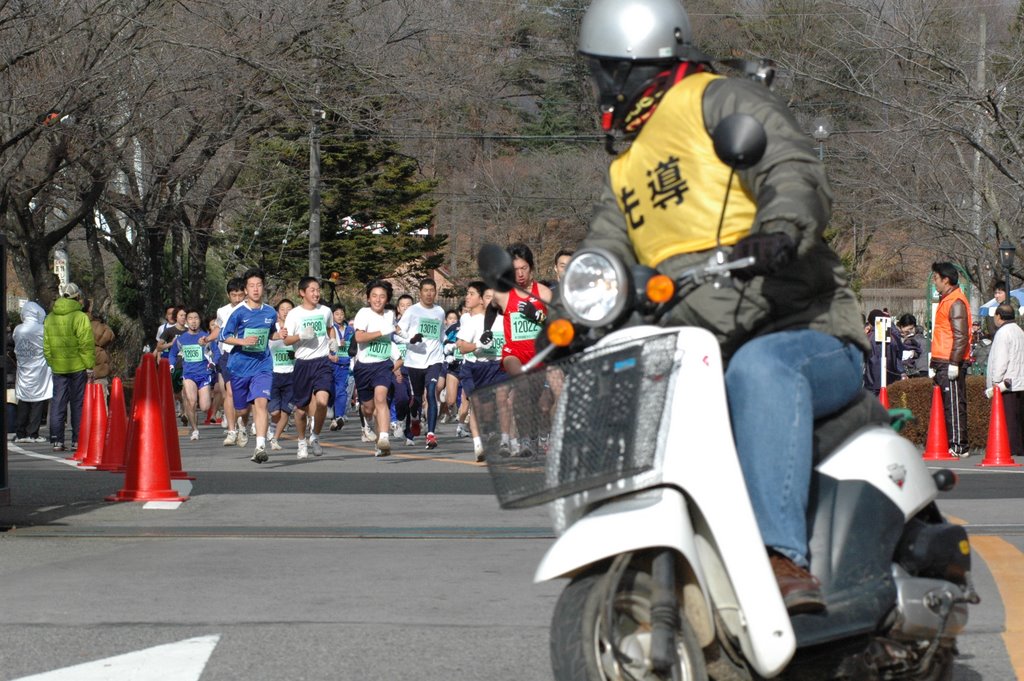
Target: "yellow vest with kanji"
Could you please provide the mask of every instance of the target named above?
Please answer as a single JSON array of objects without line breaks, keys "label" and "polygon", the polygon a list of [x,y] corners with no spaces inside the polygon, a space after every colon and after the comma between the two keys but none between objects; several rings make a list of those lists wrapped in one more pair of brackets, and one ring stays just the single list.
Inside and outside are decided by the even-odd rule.
[{"label": "yellow vest with kanji", "polygon": [[[706,86],[718,75],[698,73],[685,78],[669,90],[630,148],[615,159],[610,166],[611,185],[626,221],[628,233],[638,260],[643,265],[654,266],[673,255],[703,251],[716,247],[716,234],[731,170],[716,155],[703,119],[702,100]],[[756,213],[756,202],[741,185],[737,176],[733,178],[721,234],[722,245],[733,245],[750,232]]]}]

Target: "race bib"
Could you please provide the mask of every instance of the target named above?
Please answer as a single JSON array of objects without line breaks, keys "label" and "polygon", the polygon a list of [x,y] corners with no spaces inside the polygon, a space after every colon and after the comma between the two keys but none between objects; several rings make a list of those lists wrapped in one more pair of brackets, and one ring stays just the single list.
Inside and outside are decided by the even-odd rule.
[{"label": "race bib", "polygon": [[491,358],[501,356],[502,349],[505,344],[505,339],[503,331],[494,331],[491,347],[487,349],[483,349],[478,347],[475,353],[478,357],[486,357]]},{"label": "race bib", "polygon": [[456,346],[453,353],[453,356],[455,360],[462,360],[465,356],[458,348],[457,346]]},{"label": "race bib", "polygon": [[518,312],[513,312],[510,318],[510,324],[513,342],[529,340],[536,338],[539,334],[541,327],[529,320],[522,314]]},{"label": "race bib", "polygon": [[407,344],[398,344],[399,351],[401,359],[406,360],[408,348]]},{"label": "race bib", "polygon": [[391,340],[387,337],[381,337],[371,342],[366,349],[366,356],[373,359],[382,360],[390,359],[391,353]]},{"label": "race bib", "polygon": [[275,367],[283,367],[294,366],[294,350],[287,348],[278,348],[273,350],[273,363]]},{"label": "race bib", "polygon": [[196,363],[204,361],[204,355],[202,346],[195,344],[181,346],[182,350],[181,355],[185,363]]},{"label": "race bib", "polygon": [[434,319],[428,319],[424,318],[419,320],[418,333],[420,334],[426,339],[440,340],[442,336],[441,331],[441,321]]},{"label": "race bib", "polygon": [[314,330],[317,337],[320,338],[326,336],[327,332],[325,320],[321,317],[317,317],[313,318],[305,318],[302,323],[302,328],[312,327]]},{"label": "race bib", "polygon": [[264,352],[267,348],[270,328],[245,328],[242,338],[255,337],[257,340],[255,344],[250,346],[240,346],[240,349],[247,352],[258,353]]},{"label": "race bib", "polygon": [[354,341],[354,336],[350,336],[347,340],[340,341],[336,355],[340,357],[347,356],[350,349],[351,345]]}]

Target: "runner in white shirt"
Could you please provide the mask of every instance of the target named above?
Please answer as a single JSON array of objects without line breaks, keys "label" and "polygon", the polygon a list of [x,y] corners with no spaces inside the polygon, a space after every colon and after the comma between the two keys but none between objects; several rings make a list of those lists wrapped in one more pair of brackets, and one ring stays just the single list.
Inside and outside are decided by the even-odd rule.
[{"label": "runner in white shirt", "polygon": [[[321,294],[318,278],[307,276],[299,280],[299,293],[302,303],[290,312],[286,318],[284,343],[295,347],[295,366],[293,376],[293,398],[298,442],[297,458],[306,458],[309,450],[317,457],[324,453],[318,438],[326,416],[327,407],[334,390],[333,365],[327,356],[338,348],[332,323],[333,319],[330,308],[319,303]],[[306,416],[309,411],[314,415],[313,427],[307,447],[306,436]],[[312,408],[307,408],[313,402]]]},{"label": "runner in white shirt", "polygon": [[364,435],[369,435],[370,424],[375,422],[377,429],[375,456],[388,456],[391,451],[388,428],[389,422],[388,392],[395,376],[400,377],[402,362],[392,336],[395,331],[394,312],[384,308],[391,296],[391,286],[385,282],[377,280],[370,283],[366,289],[368,307],[361,308],[353,322],[354,338],[358,348],[354,372],[357,394],[365,420]]},{"label": "runner in white shirt", "polygon": [[414,421],[420,419],[422,408],[422,398],[425,390],[428,405],[427,422],[426,449],[437,448],[435,431],[438,415],[436,388],[442,373],[445,310],[435,304],[437,293],[436,283],[431,279],[423,279],[420,283],[420,302],[413,305],[403,314],[398,324],[398,335],[409,342],[405,361],[409,373],[412,392],[411,414]]},{"label": "runner in white shirt", "polygon": [[[457,346],[465,356],[464,370],[461,377],[464,394],[468,398],[475,390],[503,381],[506,377],[501,368],[500,359],[504,342],[503,321],[500,315],[495,318],[489,333],[485,333],[485,313],[494,293],[481,281],[470,282],[467,288],[466,305],[471,311],[463,316],[457,338]],[[472,408],[468,416],[477,461],[484,461],[484,452],[476,416]],[[500,413],[502,436],[507,443],[510,415],[504,412]]]},{"label": "runner in white shirt", "polygon": [[[295,351],[281,340],[272,338],[269,342],[273,363],[273,378],[268,410],[275,428],[269,442],[271,451],[281,451],[282,447],[279,441],[294,406],[293,397],[293,374],[295,362]],[[289,299],[282,299],[276,306],[278,316],[275,330],[282,338],[284,334],[284,321],[295,305]]]}]

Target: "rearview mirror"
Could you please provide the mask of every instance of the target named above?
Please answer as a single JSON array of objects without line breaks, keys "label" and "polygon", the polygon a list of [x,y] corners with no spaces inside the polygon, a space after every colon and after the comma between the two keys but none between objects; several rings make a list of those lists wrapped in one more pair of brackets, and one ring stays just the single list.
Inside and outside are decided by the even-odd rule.
[{"label": "rearview mirror", "polygon": [[495,244],[484,244],[478,254],[478,267],[481,277],[487,286],[499,292],[507,292],[515,288],[515,280],[514,269],[511,257],[505,249]]},{"label": "rearview mirror", "polygon": [[715,128],[712,135],[713,145],[717,156],[727,165],[736,170],[745,170],[757,164],[763,156],[768,142],[764,128],[759,121],[749,114],[735,113],[724,118]]}]

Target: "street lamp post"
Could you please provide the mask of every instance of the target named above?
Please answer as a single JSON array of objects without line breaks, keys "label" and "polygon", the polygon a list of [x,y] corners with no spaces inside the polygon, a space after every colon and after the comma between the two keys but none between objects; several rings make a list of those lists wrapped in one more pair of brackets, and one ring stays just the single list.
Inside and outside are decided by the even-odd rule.
[{"label": "street lamp post", "polygon": [[1010,280],[1010,270],[1013,264],[1016,249],[1010,241],[1004,240],[999,247],[999,260],[1004,272],[1004,280],[1006,292],[1009,297],[1011,289]]},{"label": "street lamp post", "polygon": [[824,155],[824,143],[831,134],[831,127],[829,122],[826,118],[818,117],[812,123],[812,137],[818,142],[818,159],[823,161]]}]

